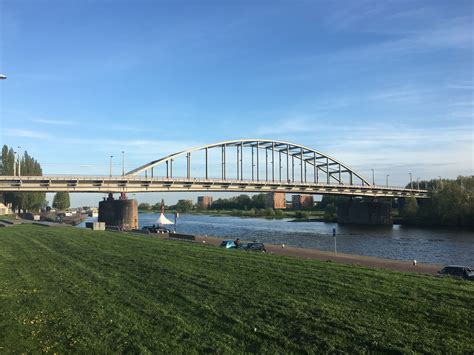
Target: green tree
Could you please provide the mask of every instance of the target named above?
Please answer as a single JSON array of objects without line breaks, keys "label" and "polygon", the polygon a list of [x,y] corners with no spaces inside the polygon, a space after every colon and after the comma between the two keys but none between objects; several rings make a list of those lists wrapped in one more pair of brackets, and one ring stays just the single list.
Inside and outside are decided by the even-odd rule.
[{"label": "green tree", "polygon": [[416,218],[418,210],[418,205],[417,201],[415,197],[410,197],[406,198],[402,208],[402,215],[405,219],[410,220],[412,220]]},{"label": "green tree", "polygon": [[[3,193],[3,200],[7,203],[12,203],[14,209],[17,209],[25,211],[36,210],[40,209],[42,205],[44,205],[46,193],[32,192],[34,193],[16,192]],[[42,170],[39,163],[25,151],[22,157],[19,158],[21,175],[38,176],[42,176]],[[2,148],[1,164],[0,165],[2,175],[13,175],[16,169],[14,168],[15,164],[14,152],[13,148],[9,148],[5,144]]]},{"label": "green tree", "polygon": [[53,199],[53,202],[52,207],[58,210],[64,210],[70,207],[70,200],[69,193],[67,192],[59,192],[57,193],[56,193]]},{"label": "green tree", "polygon": [[182,213],[184,213],[190,211],[192,208],[192,202],[187,200],[179,200],[175,207],[177,212]]},{"label": "green tree", "polygon": [[141,203],[138,205],[138,209],[141,210],[149,210],[151,209],[151,205],[148,203]]},{"label": "green tree", "polygon": [[262,209],[266,207],[267,195],[268,194],[262,193],[260,194],[259,194],[252,196],[252,207],[256,209]]}]

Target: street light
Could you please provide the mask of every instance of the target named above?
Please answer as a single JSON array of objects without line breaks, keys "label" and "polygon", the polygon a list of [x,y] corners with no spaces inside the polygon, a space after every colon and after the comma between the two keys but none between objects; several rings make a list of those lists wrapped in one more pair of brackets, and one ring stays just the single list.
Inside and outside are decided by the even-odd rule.
[{"label": "street light", "polygon": [[20,158],[21,156],[20,152],[21,146],[16,147],[18,148],[18,175],[20,178],[21,174],[21,163],[20,159],[22,158]]},{"label": "street light", "polygon": [[111,155],[110,158],[110,172],[109,176],[112,177],[112,161],[113,155]]},{"label": "street light", "polygon": [[2,74],[0,74],[0,80],[5,80],[7,78],[6,75]]},{"label": "street light", "polygon": [[13,172],[13,176],[16,176],[16,156],[17,152],[15,150],[14,152],[14,159],[13,163],[14,163],[13,169],[14,167]]},{"label": "street light", "polygon": [[389,184],[389,176],[391,176],[387,174],[386,177],[386,185],[388,188]]},{"label": "street light", "polygon": [[410,179],[410,189],[414,189],[413,188],[412,173],[411,172],[409,173]]},{"label": "street light", "polygon": [[374,175],[375,177],[374,173],[374,169],[371,169],[372,173],[372,184],[375,185],[375,180]]},{"label": "street light", "polygon": [[126,175],[125,174],[124,163],[124,156],[125,152],[123,150],[122,152],[122,176]]}]

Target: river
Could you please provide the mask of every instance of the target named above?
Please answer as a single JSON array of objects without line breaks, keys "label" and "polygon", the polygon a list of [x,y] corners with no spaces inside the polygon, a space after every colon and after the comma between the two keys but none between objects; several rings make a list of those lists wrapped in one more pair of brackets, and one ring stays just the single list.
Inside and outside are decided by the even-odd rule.
[{"label": "river", "polygon": [[[333,228],[336,228],[336,236],[337,252],[405,260],[411,260],[415,259],[419,262],[442,264],[458,264],[474,266],[474,232],[463,230],[422,228],[407,226],[394,225],[390,227],[339,225],[335,223],[313,222],[291,222],[287,219],[241,218],[241,217],[182,214],[178,219],[177,228],[178,232],[200,235],[205,235],[231,239],[239,238],[243,240],[255,240],[266,243],[281,244],[304,248],[311,248],[328,251],[334,251],[334,239],[332,235]],[[139,222],[140,226],[152,224],[158,218],[158,214],[151,213],[139,214]],[[170,214],[168,218],[173,221],[175,216]],[[80,223],[79,227],[84,227],[84,223]]]}]

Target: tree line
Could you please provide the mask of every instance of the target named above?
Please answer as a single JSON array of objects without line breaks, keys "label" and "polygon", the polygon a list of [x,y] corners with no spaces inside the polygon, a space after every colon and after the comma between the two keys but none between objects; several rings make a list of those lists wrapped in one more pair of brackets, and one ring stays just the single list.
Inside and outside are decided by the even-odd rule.
[{"label": "tree line", "polygon": [[[15,153],[13,148],[5,145],[2,148],[0,164],[0,175],[9,176],[18,175],[20,170],[21,176],[42,176],[43,172],[40,163],[31,156],[25,151],[22,156],[16,158],[17,161],[15,163]],[[40,192],[5,192],[0,194],[0,199],[6,204],[12,204],[13,210],[19,210],[24,212],[31,211],[37,211],[47,206],[46,193]],[[70,207],[70,202],[69,193],[65,192],[59,192],[54,196],[53,203],[53,207],[60,210],[63,210]],[[18,170],[18,160],[21,168]]]},{"label": "tree line", "polygon": [[400,213],[404,223],[411,224],[438,226],[474,227],[474,176],[460,176],[454,180],[445,179],[425,181],[420,182],[420,188],[424,188],[428,190],[430,199],[422,200],[418,200],[413,197],[407,198],[404,202],[399,204]]},{"label": "tree line", "polygon": [[[9,204],[10,202],[15,210],[31,211],[38,210],[46,204],[45,193],[41,192],[4,192],[2,197],[5,204]],[[18,165],[15,161],[15,154],[13,148],[4,145],[2,148],[0,167],[0,175],[14,175],[14,171],[18,176]],[[42,176],[42,169],[38,161],[37,161],[25,151],[23,155],[17,158],[19,161],[21,175],[38,176]]]}]

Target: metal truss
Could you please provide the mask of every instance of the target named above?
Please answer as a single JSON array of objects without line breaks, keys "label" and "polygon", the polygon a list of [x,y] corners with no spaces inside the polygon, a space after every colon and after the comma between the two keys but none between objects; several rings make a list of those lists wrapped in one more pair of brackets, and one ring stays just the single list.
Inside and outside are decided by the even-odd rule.
[{"label": "metal truss", "polygon": [[[128,172],[124,176],[135,176],[143,173],[147,176],[154,177],[154,167],[166,164],[166,178],[174,178],[173,171],[173,162],[181,157],[186,159],[186,178],[190,179],[195,177],[209,179],[209,167],[213,162],[209,162],[209,149],[219,149],[221,158],[219,163],[221,171],[221,180],[245,180],[244,173],[249,176],[251,181],[264,182],[284,182],[290,184],[300,183],[353,185],[372,186],[367,180],[347,165],[323,153],[308,147],[288,142],[264,139],[241,139],[215,143],[198,147],[172,154],[146,164]],[[199,151],[205,151],[204,168],[199,176],[191,176],[192,154]],[[229,159],[235,159],[235,170],[229,171]],[[244,151],[250,152],[251,159],[244,161]],[[295,175],[295,169],[299,170]]]}]

